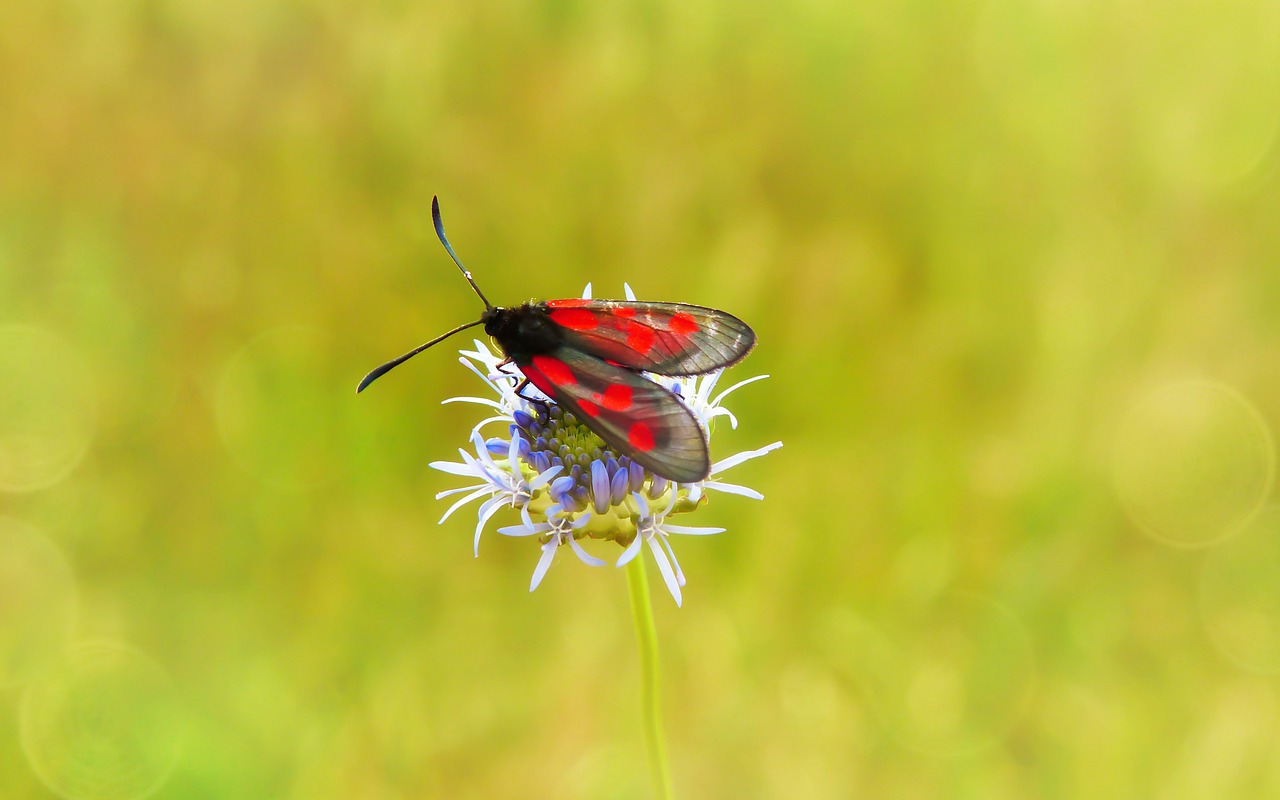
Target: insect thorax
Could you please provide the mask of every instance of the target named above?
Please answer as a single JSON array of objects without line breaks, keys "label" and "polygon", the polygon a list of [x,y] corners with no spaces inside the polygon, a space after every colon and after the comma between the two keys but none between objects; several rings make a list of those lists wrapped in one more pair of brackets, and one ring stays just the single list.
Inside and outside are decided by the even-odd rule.
[{"label": "insect thorax", "polygon": [[482,316],[486,333],[496,340],[507,356],[517,361],[526,360],[533,355],[549,352],[561,343],[561,336],[555,324],[550,320],[546,308],[540,304],[527,303],[509,308],[495,308],[486,310]]}]

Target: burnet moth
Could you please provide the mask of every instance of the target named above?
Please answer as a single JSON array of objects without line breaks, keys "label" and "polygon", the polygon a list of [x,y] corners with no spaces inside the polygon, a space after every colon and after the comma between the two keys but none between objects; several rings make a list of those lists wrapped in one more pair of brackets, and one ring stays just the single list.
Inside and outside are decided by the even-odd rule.
[{"label": "burnet moth", "polygon": [[625,455],[652,472],[675,482],[694,482],[708,477],[710,464],[706,434],[689,408],[671,391],[640,374],[644,372],[665,376],[694,376],[730,366],[742,360],[755,344],[755,334],[747,324],[724,311],[683,303],[574,299],[529,302],[510,308],[492,306],[454,252],[445,234],[436,197],[432,200],[432,216],[438,239],[486,307],[478,320],[457,327],[370,371],[359,384],[357,393],[390,370],[428,348],[468,328],[481,325],[525,376],[516,393],[530,383],[574,416],[618,454]]}]

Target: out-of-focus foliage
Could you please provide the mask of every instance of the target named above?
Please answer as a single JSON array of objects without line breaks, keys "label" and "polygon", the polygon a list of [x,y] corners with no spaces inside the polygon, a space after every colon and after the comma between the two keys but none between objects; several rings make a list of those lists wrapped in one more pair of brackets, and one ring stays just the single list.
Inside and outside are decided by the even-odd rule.
[{"label": "out-of-focus foliage", "polygon": [[0,693],[0,792],[4,797],[189,798],[642,798],[648,793],[636,698],[637,669],[622,574],[563,556],[535,594],[525,592],[537,546],[488,534],[475,560],[466,513],[436,527],[450,479],[424,467],[463,446],[476,410],[437,402],[477,388],[444,345],[355,397],[355,381],[376,363],[478,314],[480,306],[433,239],[427,209],[438,192],[454,244],[494,301],[620,292],[720,306],[752,322],[762,344],[733,375],[772,374],[728,402],[744,424],[715,435],[720,456],[782,438],[786,448],[733,474],[767,500],[717,496],[697,521],[730,529],[680,549],[689,582],[682,611],[657,592],[667,726],[682,797],[1253,798],[1280,794],[1280,513],[1273,509],[1274,430],[1280,415],[1280,9],[1266,0],[901,2],[428,3],[265,0],[11,0],[0,4]]}]

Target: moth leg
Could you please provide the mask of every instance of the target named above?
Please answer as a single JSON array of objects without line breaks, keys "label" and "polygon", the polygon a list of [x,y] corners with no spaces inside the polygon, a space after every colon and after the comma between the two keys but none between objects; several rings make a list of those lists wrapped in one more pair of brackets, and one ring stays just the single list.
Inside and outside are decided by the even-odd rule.
[{"label": "moth leg", "polygon": [[550,420],[550,404],[544,399],[536,397],[532,397],[522,394],[522,390],[532,382],[527,377],[519,383],[513,392],[522,399],[531,404],[539,407],[542,412],[542,417],[538,420],[540,424],[548,424]]}]

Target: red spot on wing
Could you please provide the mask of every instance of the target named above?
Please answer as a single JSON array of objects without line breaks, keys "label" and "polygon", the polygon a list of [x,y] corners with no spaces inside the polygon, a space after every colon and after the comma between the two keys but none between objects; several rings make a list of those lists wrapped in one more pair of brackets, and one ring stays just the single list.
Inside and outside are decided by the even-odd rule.
[{"label": "red spot on wing", "polygon": [[636,316],[636,309],[629,307],[614,307],[612,310],[613,315],[624,318],[631,319]]},{"label": "red spot on wing", "polygon": [[591,417],[595,417],[599,415],[600,411],[599,407],[594,402],[582,399],[584,400],[577,400],[582,412]]},{"label": "red spot on wing", "polygon": [[585,306],[596,301],[583,298],[571,298],[569,299],[563,299],[546,301],[547,306],[553,308],[572,308]]},{"label": "red spot on wing", "polygon": [[621,384],[613,384],[608,387],[605,392],[603,398],[603,405],[607,408],[614,411],[624,411],[631,407],[633,399],[633,393],[631,387]]},{"label": "red spot on wing", "polygon": [[656,333],[646,325],[630,322],[626,328],[627,334],[626,344],[630,348],[642,354],[647,354],[652,348],[656,339]]},{"label": "red spot on wing", "polygon": [[521,367],[521,371],[530,382],[545,394],[550,395],[554,390],[554,386],[543,373],[531,364]]},{"label": "red spot on wing", "polygon": [[550,312],[551,319],[558,324],[566,328],[577,331],[593,330],[598,324],[595,312],[582,308],[571,307],[569,308],[556,308]]},{"label": "red spot on wing", "polygon": [[572,385],[577,382],[572,371],[565,363],[553,357],[542,355],[534,355],[531,360],[534,367],[544,375],[553,384],[560,386]]},{"label": "red spot on wing", "polygon": [[654,445],[654,437],[648,425],[642,422],[635,422],[628,431],[628,442],[639,450],[647,452],[653,449]]},{"label": "red spot on wing", "polygon": [[678,312],[672,315],[668,324],[668,329],[675,333],[685,335],[697,332],[701,328],[693,316],[684,312]]}]

